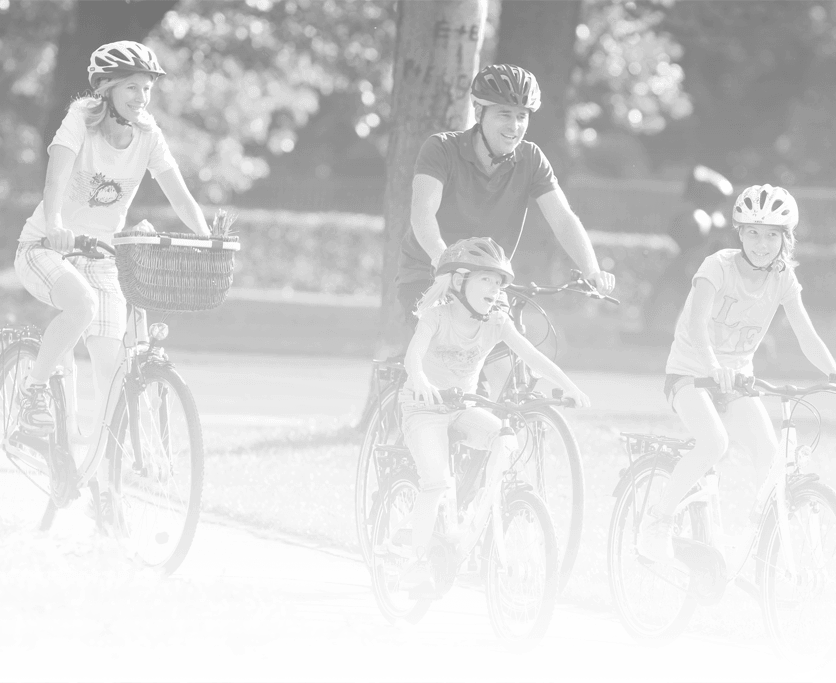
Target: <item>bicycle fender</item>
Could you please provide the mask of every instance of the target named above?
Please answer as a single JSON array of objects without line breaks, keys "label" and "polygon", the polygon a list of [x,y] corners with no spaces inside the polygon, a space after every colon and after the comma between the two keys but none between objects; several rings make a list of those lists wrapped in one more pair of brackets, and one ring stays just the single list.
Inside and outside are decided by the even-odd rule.
[{"label": "bicycle fender", "polygon": [[676,463],[676,460],[664,454],[651,453],[640,457],[631,464],[626,467],[621,469],[619,473],[619,479],[611,495],[618,498],[628,486],[632,486],[635,477],[644,469],[652,466],[654,460],[656,460],[657,469],[665,469],[672,470]]},{"label": "bicycle fender", "polygon": [[[773,496],[763,512],[764,518],[759,532],[758,548],[755,554],[755,583],[760,587],[763,574],[763,566],[766,556],[766,547],[769,542],[769,535],[766,530],[778,523],[777,507]],[[792,476],[787,479],[787,495],[792,506],[796,491],[810,483],[819,480],[819,475],[812,472],[798,476]]]}]

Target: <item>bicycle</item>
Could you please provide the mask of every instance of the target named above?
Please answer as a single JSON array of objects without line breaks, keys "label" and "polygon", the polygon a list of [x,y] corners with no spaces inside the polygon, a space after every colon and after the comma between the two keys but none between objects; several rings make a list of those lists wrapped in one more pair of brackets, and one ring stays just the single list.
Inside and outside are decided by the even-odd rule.
[{"label": "bicycle", "polygon": [[[67,430],[68,417],[63,373],[60,367],[49,377],[48,401],[56,425],[52,433],[41,439],[17,428],[19,381],[29,373],[40,349],[40,331],[30,326],[5,328],[0,332],[3,386],[0,401],[2,412],[2,445],[11,464],[49,498],[38,525],[41,530],[49,529],[57,510],[70,504],[86,486],[90,488],[97,529],[115,536],[138,561],[170,575],[184,559],[193,540],[198,520],[204,473],[204,448],[200,420],[192,394],[160,344],[168,335],[168,325],[159,321],[148,327],[145,311],[134,304],[142,297],[133,291],[140,283],[123,282],[118,250],[122,247],[163,250],[172,248],[198,254],[206,249],[237,251],[237,238],[202,239],[192,236],[147,235],[122,232],[113,239],[115,247],[83,234],[75,238],[75,251],[67,257],[105,258],[103,251],[117,257],[121,285],[128,301],[128,327],[103,413],[82,462],[77,468]],[[169,298],[169,308],[176,303],[165,287],[157,287],[155,295]],[[103,461],[108,474],[101,491],[97,473]],[[194,307],[194,301],[179,303]],[[155,304],[146,296],[145,304]]]},{"label": "bicycle", "polygon": [[[782,417],[779,446],[766,479],[759,489],[747,531],[736,538],[724,531],[720,509],[719,474],[712,467],[679,504],[675,513],[674,538],[675,562],[668,564],[654,563],[636,551],[637,531],[647,509],[656,502],[682,453],[692,448],[695,442],[648,434],[622,433],[629,461],[613,493],[616,499],[609,532],[608,559],[611,591],[621,621],[635,638],[671,639],[683,631],[697,606],[718,603],[731,582],[759,601],[767,633],[782,653],[811,662],[834,654],[833,628],[836,619],[836,491],[802,469],[820,440],[821,417],[806,398],[817,393],[836,394],[836,380],[807,387],[777,386],[755,378],[737,378],[736,387],[744,396],[771,395],[781,399]],[[798,445],[794,413],[799,404],[809,408],[817,419],[818,433],[811,443]],[[694,386],[718,389],[714,380],[697,378]],[[754,559],[754,583],[741,574]]]},{"label": "bicycle", "polygon": [[[566,419],[559,410],[563,405],[560,401],[549,399],[535,388],[538,379],[506,345],[500,343],[487,357],[485,367],[508,360],[511,366],[495,401],[516,403],[524,417],[525,437],[519,440],[526,444],[527,452],[523,458],[526,468],[525,476],[534,486],[537,495],[546,502],[555,525],[562,552],[559,562],[559,591],[563,590],[570,576],[579,549],[583,522],[584,498],[583,471],[578,443]],[[394,446],[403,446],[397,396],[407,376],[400,358],[373,361],[373,405],[361,443],[355,485],[355,519],[361,554],[368,565],[371,561],[371,544],[372,512],[378,491],[381,472],[376,454]],[[617,304],[618,300],[600,293],[576,271],[571,271],[571,279],[561,286],[509,285],[506,289],[509,301],[507,311],[518,330],[525,334],[523,313],[527,306],[533,306],[548,324],[547,336],[537,344],[542,344],[549,335],[557,336],[546,312],[533,300],[535,296],[571,292]]]},{"label": "bicycle", "polygon": [[[435,532],[427,550],[435,581],[436,596],[417,595],[400,587],[400,571],[407,562],[411,533],[407,525],[418,490],[418,476],[409,450],[402,446],[388,446],[377,453],[381,476],[381,494],[373,509],[371,580],[376,601],[386,619],[393,623],[403,620],[414,624],[426,613],[434,599],[440,598],[453,587],[461,565],[467,560],[469,572],[479,574],[485,587],[490,622],[498,637],[511,641],[537,640],[545,633],[553,612],[558,581],[558,547],[549,511],[530,485],[517,475],[525,449],[512,453],[507,471],[497,472],[491,468],[490,452],[468,447],[452,431],[449,464],[456,488],[448,492],[441,504]],[[441,392],[446,406],[453,410],[464,409],[468,403],[486,407],[502,418],[505,427],[526,420],[517,405],[507,402],[500,404],[479,396],[454,389]],[[565,405],[571,404],[571,400],[554,398]]]}]

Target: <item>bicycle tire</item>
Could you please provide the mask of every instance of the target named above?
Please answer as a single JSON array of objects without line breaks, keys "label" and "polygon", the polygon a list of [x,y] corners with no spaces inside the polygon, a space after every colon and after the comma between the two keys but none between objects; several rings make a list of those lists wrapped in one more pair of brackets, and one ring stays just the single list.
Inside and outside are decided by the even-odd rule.
[{"label": "bicycle tire", "polygon": [[774,503],[768,511],[762,529],[758,549],[758,582],[762,599],[764,625],[769,636],[780,653],[807,669],[817,669],[836,658],[836,637],[833,632],[836,621],[836,491],[821,482],[808,480],[788,487],[789,527],[797,573],[794,579],[787,565],[778,521],[777,508]]},{"label": "bicycle tire", "polygon": [[[183,562],[193,540],[199,516],[204,476],[204,446],[199,416],[191,391],[171,365],[147,361],[141,368],[142,383],[126,380],[113,415],[107,449],[109,464],[109,492],[113,500],[104,499],[105,519],[134,556],[145,565],[159,569],[164,574],[170,574]],[[140,447],[140,468],[137,467],[137,443]]]},{"label": "bicycle tire", "polygon": [[398,443],[402,438],[399,427],[398,414],[397,388],[392,387],[384,390],[370,417],[360,449],[355,480],[355,523],[358,540],[362,557],[368,567],[371,562],[371,540],[374,504],[378,496],[377,473],[374,468],[372,455],[376,446],[383,444],[390,445]]},{"label": "bicycle tire", "polygon": [[[517,434],[521,449],[533,448],[531,455],[523,454],[522,460],[526,462],[525,477],[534,487],[536,493],[545,503],[554,525],[558,544],[563,553],[558,562],[558,593],[562,593],[568,582],[578,555],[582,536],[585,501],[584,473],[578,443],[567,421],[555,407],[547,405],[527,408],[524,403],[520,409],[526,420],[529,439],[534,438],[534,442],[523,443],[523,434]],[[540,425],[532,431],[532,425]]]},{"label": "bicycle tire", "polygon": [[[9,434],[14,431],[19,410],[18,397],[19,384],[35,363],[40,349],[39,339],[24,337],[2,346],[2,385],[0,389],[0,443],[3,443]],[[51,526],[56,508],[49,497],[43,510],[39,504],[43,499],[39,497],[31,505],[26,501],[16,504],[16,512],[23,515],[27,520],[36,515],[39,520],[37,525],[39,530],[46,531]],[[51,445],[57,442],[68,448],[64,408],[63,388],[59,382],[50,381],[50,390],[60,392],[57,401],[53,400],[52,407],[57,428],[62,429],[63,438],[54,432],[50,437]],[[48,493],[50,488],[50,477],[44,473],[34,481],[35,485]],[[11,475],[24,476],[17,468],[12,467],[1,470]],[[15,484],[13,487],[16,492],[26,488]],[[56,414],[56,407],[60,403],[62,414]]]},{"label": "bicycle tire", "polygon": [[[529,490],[516,490],[508,494],[503,504],[503,529],[508,566],[502,567],[495,535],[491,534],[485,574],[487,606],[492,627],[498,637],[509,642],[536,642],[544,635],[551,621],[559,582],[558,565],[558,550],[551,518],[544,502]],[[520,523],[538,527],[533,533],[530,528],[520,529]]]},{"label": "bicycle tire", "polygon": [[[698,604],[698,599],[690,587],[690,573],[683,571],[673,564],[668,565],[655,563],[642,557],[636,550],[635,541],[639,522],[636,518],[647,496],[647,507],[656,502],[676,463],[672,458],[658,458],[654,456],[637,461],[633,467],[633,474],[625,473],[616,490],[616,499],[609,530],[607,560],[611,594],[619,617],[628,632],[638,640],[667,641],[679,635],[686,627]],[[680,536],[705,541],[703,511],[695,504],[675,516],[675,528]],[[647,489],[649,484],[653,488],[648,496]]]},{"label": "bicycle tire", "polygon": [[422,598],[410,598],[407,592],[399,589],[400,570],[408,560],[387,550],[386,546],[390,537],[393,523],[396,524],[411,513],[418,490],[417,482],[412,477],[401,477],[394,481],[378,504],[374,505],[374,519],[372,535],[372,550],[370,568],[373,594],[380,610],[386,620],[394,624],[403,621],[414,624],[424,616],[432,603],[432,599]]}]

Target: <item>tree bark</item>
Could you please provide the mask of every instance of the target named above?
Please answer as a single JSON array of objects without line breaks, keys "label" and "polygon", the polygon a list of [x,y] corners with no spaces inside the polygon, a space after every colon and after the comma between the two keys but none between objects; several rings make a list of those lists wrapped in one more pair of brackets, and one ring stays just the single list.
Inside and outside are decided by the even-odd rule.
[{"label": "tree bark", "polygon": [[73,98],[89,88],[86,71],[91,53],[102,44],[123,40],[130,40],[141,42],[175,4],[177,0],[135,0],[131,2],[123,1],[77,0],[73,14],[73,19],[61,33],[58,43],[57,59],[47,117],[42,134],[42,141],[45,152],[66,113],[67,107]]},{"label": "tree bark", "polygon": [[581,0],[504,0],[501,10],[496,62],[515,64],[531,71],[538,80],[543,95],[541,107],[531,119],[526,137],[540,146],[558,174],[569,167],[566,151],[566,118],[567,96],[575,63],[575,40],[576,30],[581,14]]},{"label": "tree bark", "polygon": [[465,129],[472,117],[469,90],[478,66],[478,56],[482,45],[488,0],[438,0],[428,1],[400,0],[393,72],[392,120],[396,123],[390,136],[387,153],[387,173],[384,198],[384,217],[385,221],[382,287],[381,329],[377,354],[388,355],[404,350],[407,328],[404,314],[398,302],[395,281],[401,238],[410,227],[411,188],[414,164],[421,145],[429,135],[441,131]]}]

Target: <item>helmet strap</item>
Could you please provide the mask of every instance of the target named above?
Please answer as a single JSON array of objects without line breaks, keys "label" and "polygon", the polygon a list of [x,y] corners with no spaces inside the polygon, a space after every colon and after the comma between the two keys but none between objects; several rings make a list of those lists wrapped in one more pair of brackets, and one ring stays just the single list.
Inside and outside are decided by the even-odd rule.
[{"label": "helmet strap", "polygon": [[105,98],[107,105],[109,116],[113,118],[119,124],[123,126],[132,126],[131,122],[126,119],[119,114],[116,110],[112,102],[111,98],[108,96]]},{"label": "helmet strap", "polygon": [[480,120],[477,125],[479,129],[480,135],[489,157],[491,160],[491,165],[497,165],[511,158],[514,153],[513,151],[507,154],[502,155],[498,155],[494,153],[484,133],[482,122],[484,118],[485,109],[485,105],[482,105],[480,116]]},{"label": "helmet strap", "polygon": [[466,294],[466,287],[470,272],[464,274],[460,291],[454,288],[456,287],[451,287],[450,291],[468,311],[472,318],[476,319],[482,322],[486,322],[490,319],[490,314],[481,314],[473,308],[467,299]]}]

